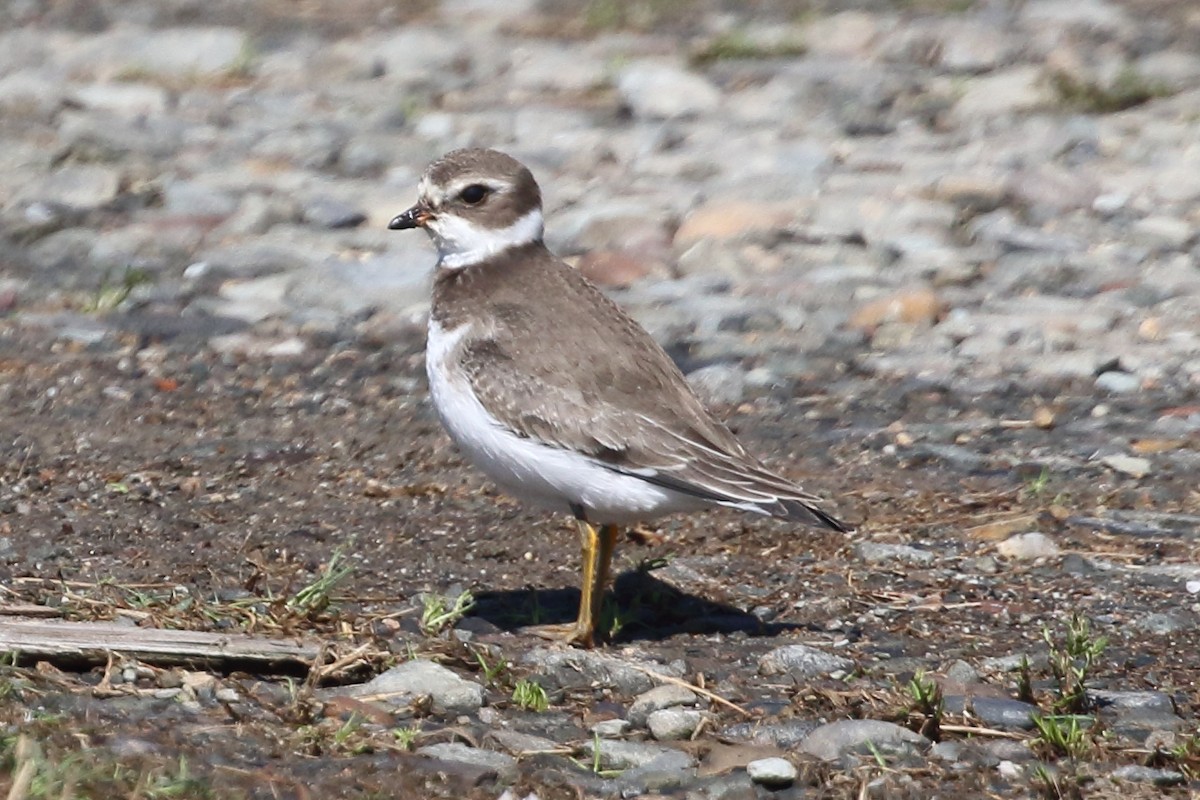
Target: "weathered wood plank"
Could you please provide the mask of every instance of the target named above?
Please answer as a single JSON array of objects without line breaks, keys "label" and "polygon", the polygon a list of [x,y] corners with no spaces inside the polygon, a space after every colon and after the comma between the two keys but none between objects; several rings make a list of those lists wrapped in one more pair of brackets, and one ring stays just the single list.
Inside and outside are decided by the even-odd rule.
[{"label": "weathered wood plank", "polygon": [[209,664],[245,664],[250,662],[261,667],[310,665],[319,654],[320,646],[312,642],[267,638],[241,634],[220,634],[204,632],[135,627],[103,622],[86,623],[24,618],[0,619],[0,651],[14,651],[47,659],[104,663],[110,652],[127,654],[149,663],[171,664],[203,662]]}]

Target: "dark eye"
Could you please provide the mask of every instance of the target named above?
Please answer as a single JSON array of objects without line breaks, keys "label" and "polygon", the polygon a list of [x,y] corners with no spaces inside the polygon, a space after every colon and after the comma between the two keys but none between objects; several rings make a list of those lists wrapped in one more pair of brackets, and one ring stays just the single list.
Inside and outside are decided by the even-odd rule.
[{"label": "dark eye", "polygon": [[491,191],[487,186],[480,184],[471,184],[466,187],[460,192],[459,197],[463,202],[469,205],[476,205],[482,202]]}]

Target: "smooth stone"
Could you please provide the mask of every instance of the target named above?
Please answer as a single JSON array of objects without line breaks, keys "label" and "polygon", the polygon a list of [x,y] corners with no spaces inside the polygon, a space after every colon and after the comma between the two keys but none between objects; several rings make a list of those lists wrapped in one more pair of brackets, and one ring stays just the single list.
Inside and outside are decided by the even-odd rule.
[{"label": "smooth stone", "polygon": [[715,111],[720,101],[721,93],[702,76],[691,73],[670,63],[650,61],[642,61],[629,65],[622,70],[617,80],[617,90],[622,100],[632,111],[636,118],[663,119],[698,115]]},{"label": "smooth stone", "polygon": [[529,754],[555,751],[561,749],[561,744],[544,737],[503,728],[497,727],[488,732],[484,738],[486,742],[493,742],[512,756],[519,757]]},{"label": "smooth stone", "polygon": [[960,659],[955,661],[946,669],[945,673],[947,680],[957,683],[965,685],[973,684],[979,682],[980,676],[978,670],[967,662]]},{"label": "smooth stone", "polygon": [[670,741],[687,739],[695,732],[705,717],[704,712],[692,709],[668,708],[655,711],[649,714],[646,721],[647,726],[652,736],[659,741]]},{"label": "smooth stone", "polygon": [[1088,691],[1089,697],[1103,710],[1109,710],[1119,713],[1128,709],[1146,709],[1174,713],[1175,707],[1171,697],[1165,693],[1156,691],[1133,691],[1096,689]]},{"label": "smooth stone", "polygon": [[302,218],[304,222],[313,227],[334,230],[338,229],[355,228],[367,220],[367,214],[351,205],[332,198],[316,198],[305,204],[302,209]]},{"label": "smooth stone", "polygon": [[1002,730],[1028,730],[1034,727],[1032,716],[1038,711],[1036,706],[1012,699],[987,697],[974,697],[971,701],[971,710],[985,725]]},{"label": "smooth stone", "polygon": [[610,719],[597,722],[589,729],[592,733],[603,738],[619,738],[625,735],[633,726],[627,719]]},{"label": "smooth stone", "polygon": [[504,753],[472,747],[460,742],[430,744],[419,748],[415,752],[420,755],[445,761],[462,763],[494,769],[502,781],[507,782],[514,780],[517,776],[517,759]]},{"label": "smooth stone", "polygon": [[1049,558],[1057,556],[1061,551],[1055,542],[1043,533],[1037,532],[1028,532],[1015,535],[999,543],[996,548],[998,555],[1007,558],[1021,560],[1031,560],[1041,558]]},{"label": "smooth stone", "polygon": [[1162,787],[1181,785],[1187,782],[1187,778],[1183,773],[1173,770],[1161,769],[1137,765],[1125,765],[1114,770],[1109,774],[1114,780],[1140,783],[1148,783]]},{"label": "smooth stone", "polygon": [[547,681],[547,688],[580,689],[608,688],[627,695],[637,695],[655,688],[655,681],[643,669],[674,677],[682,677],[683,665],[658,663],[635,658],[625,659],[594,651],[535,648],[521,658],[522,663],[535,668]]},{"label": "smooth stone", "polygon": [[752,761],[746,767],[747,773],[753,782],[770,788],[790,786],[795,780],[798,774],[797,768],[788,760],[778,757],[771,757]]},{"label": "smooth stone", "polygon": [[773,723],[751,722],[736,723],[721,730],[720,736],[731,741],[778,747],[789,751],[821,725],[821,723],[815,720],[793,718]]},{"label": "smooth stone", "polygon": [[662,684],[642,693],[635,698],[631,704],[627,716],[630,723],[637,727],[644,727],[647,723],[649,716],[656,711],[679,706],[695,706],[700,698],[689,689],[675,684]]},{"label": "smooth stone", "polygon": [[872,746],[883,751],[910,748],[924,750],[933,744],[927,738],[897,724],[878,720],[841,720],[823,725],[815,730],[800,743],[799,750],[826,761],[837,761],[843,754],[853,752],[865,752]]},{"label": "smooth stone", "polygon": [[778,647],[759,658],[759,673],[765,676],[786,675],[799,680],[828,675],[837,671],[852,668],[853,662],[848,659],[838,656],[801,644]]},{"label": "smooth stone", "polygon": [[929,551],[906,545],[876,542],[861,542],[855,548],[856,554],[864,561],[875,564],[882,563],[897,562],[920,565],[932,564],[935,559],[935,554]]},{"label": "smooth stone", "polygon": [[131,83],[107,83],[86,85],[77,89],[72,93],[73,98],[84,107],[102,110],[133,117],[137,117],[163,113],[167,108],[168,94],[165,89],[147,84]]},{"label": "smooth stone", "polygon": [[1121,394],[1135,392],[1141,388],[1141,380],[1137,375],[1117,370],[1110,370],[1099,375],[1095,380],[1096,389],[1116,394]]},{"label": "smooth stone", "polygon": [[1149,459],[1138,456],[1131,456],[1123,454],[1114,454],[1102,458],[1101,462],[1115,471],[1136,478],[1142,478],[1151,472],[1152,465]]},{"label": "smooth stone", "polygon": [[[653,765],[655,769],[686,769],[694,765],[694,759],[688,753],[674,748],[658,745],[609,739],[600,739],[595,745],[601,764],[604,768],[621,770],[643,768]],[[584,750],[590,756],[590,746]]]},{"label": "smooth stone", "polygon": [[419,696],[428,695],[432,701],[432,708],[436,713],[449,715],[468,714],[478,711],[483,703],[483,689],[480,684],[464,679],[448,668],[430,661],[417,659],[396,666],[377,676],[367,683],[352,687],[345,693],[353,697],[378,696],[384,701],[397,705],[404,705]]},{"label": "smooth stone", "polygon": [[687,373],[687,381],[706,405],[711,407],[728,406],[735,406],[744,399],[746,387],[746,371],[737,365],[727,364],[712,364]]},{"label": "smooth stone", "polygon": [[54,203],[60,203],[71,208],[90,209],[102,206],[116,198],[120,190],[121,174],[117,168],[95,164],[66,165],[48,175],[28,193],[39,200]]}]

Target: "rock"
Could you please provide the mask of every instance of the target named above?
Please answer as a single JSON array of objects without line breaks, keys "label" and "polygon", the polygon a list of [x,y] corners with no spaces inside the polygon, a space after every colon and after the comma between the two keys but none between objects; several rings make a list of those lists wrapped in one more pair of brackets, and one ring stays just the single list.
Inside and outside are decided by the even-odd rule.
[{"label": "rock", "polygon": [[1044,86],[1041,70],[1037,66],[1022,65],[995,72],[969,80],[964,91],[952,109],[952,117],[959,125],[967,125],[984,118],[1025,113],[1036,110],[1050,102]]},{"label": "rock", "polygon": [[333,230],[357,227],[367,220],[367,215],[360,210],[346,203],[328,197],[319,197],[305,203],[302,209],[302,218],[304,222],[313,227]]},{"label": "rock", "polygon": [[744,399],[746,387],[746,372],[738,366],[727,364],[713,364],[693,371],[687,374],[687,381],[703,402],[710,407],[735,406]]},{"label": "rock", "polygon": [[1117,472],[1139,479],[1149,474],[1152,467],[1150,460],[1142,457],[1119,454],[1114,454],[1100,459],[1102,463]]},{"label": "rock", "polygon": [[928,739],[897,724],[876,720],[842,720],[823,725],[815,730],[800,743],[799,750],[826,761],[836,761],[845,753],[867,753],[872,746],[883,752],[894,751],[914,748],[923,751],[933,745]]},{"label": "rock", "polygon": [[860,307],[851,317],[848,323],[850,327],[870,333],[884,323],[897,322],[922,326],[931,326],[936,322],[942,307],[939,297],[933,290],[922,288],[903,291],[871,301]]},{"label": "rock", "polygon": [[597,722],[590,729],[592,733],[603,738],[619,738],[624,736],[633,726],[627,719],[610,719]]},{"label": "rock", "polygon": [[646,720],[647,727],[654,738],[659,741],[669,741],[687,739],[696,731],[705,716],[704,712],[698,710],[674,708],[665,708],[650,713]]},{"label": "rock", "polygon": [[51,173],[29,192],[33,199],[53,203],[59,203],[72,208],[86,210],[100,207],[114,200],[119,192],[122,178],[119,169],[95,164],[65,166]]},{"label": "rock", "polygon": [[645,258],[634,252],[623,250],[596,250],[585,253],[580,257],[576,267],[588,280],[601,287],[626,288],[654,272],[659,266],[656,262]]},{"label": "rock", "polygon": [[1162,692],[1151,691],[1104,690],[1096,689],[1088,692],[1090,698],[1102,710],[1120,711],[1130,709],[1151,710],[1174,713],[1175,708],[1170,696]]},{"label": "rock", "polygon": [[632,725],[642,727],[646,725],[650,714],[656,711],[679,706],[695,706],[700,698],[693,692],[685,687],[674,684],[662,684],[642,693],[635,698],[628,711],[627,718]]},{"label": "rock", "polygon": [[789,719],[771,723],[755,722],[736,723],[721,730],[720,737],[727,740],[781,748],[789,751],[822,724],[814,720],[804,719]]},{"label": "rock", "polygon": [[592,651],[537,648],[523,655],[521,661],[542,673],[547,688],[561,688],[565,689],[606,687],[627,695],[635,695],[647,692],[654,687],[655,681],[638,667],[674,677],[682,676],[682,667],[674,664],[668,665],[634,659],[624,659],[604,653]]},{"label": "rock", "polygon": [[164,209],[170,214],[182,216],[213,217],[224,219],[234,213],[238,206],[238,199],[226,191],[195,181],[181,180],[167,180],[161,188]]},{"label": "rock", "polygon": [[1132,622],[1131,627],[1153,635],[1167,635],[1197,627],[1195,622],[1184,619],[1174,613],[1151,613],[1136,619]]},{"label": "rock", "polygon": [[805,28],[804,44],[810,52],[828,56],[859,58],[869,55],[877,41],[879,33],[879,22],[875,15],[861,11],[844,11],[829,16],[812,20]]},{"label": "rock", "polygon": [[785,229],[794,224],[796,213],[794,204],[770,202],[726,201],[715,201],[691,210],[675,232],[674,246],[681,251],[701,240],[708,239],[725,240],[755,234],[762,234]]},{"label": "rock", "polygon": [[1196,236],[1197,230],[1184,219],[1162,215],[1153,215],[1137,221],[1131,229],[1136,238],[1154,247],[1170,251],[1181,251],[1187,248]]},{"label": "rock", "polygon": [[868,563],[878,563],[899,562],[911,564],[924,565],[933,563],[935,559],[935,554],[928,551],[906,545],[876,542],[860,542],[854,549],[859,558]]},{"label": "rock", "polygon": [[1021,560],[1029,560],[1041,558],[1051,558],[1056,556],[1060,553],[1060,549],[1054,541],[1044,534],[1039,532],[1029,532],[1012,536],[997,545],[997,553],[1003,557]]},{"label": "rock", "polygon": [[1112,778],[1118,781],[1125,781],[1137,783],[1147,783],[1162,787],[1176,786],[1186,784],[1187,778],[1183,773],[1173,770],[1149,767],[1138,765],[1126,765],[1113,770],[1110,774]]},{"label": "rock", "polygon": [[1095,381],[1096,388],[1114,394],[1121,394],[1135,392],[1141,389],[1141,380],[1137,375],[1117,370],[1109,370],[1099,375]]},{"label": "rock", "polygon": [[451,670],[431,661],[417,659],[403,663],[380,674],[367,683],[351,687],[344,693],[354,697],[370,697],[398,705],[406,705],[421,696],[430,696],[434,712],[446,715],[469,714],[478,711],[483,703],[483,689],[479,684],[464,679]]},{"label": "rock", "polygon": [[1028,730],[1034,728],[1033,715],[1039,711],[1036,706],[1013,699],[989,697],[976,697],[971,700],[971,711],[987,726],[1002,730]]},{"label": "rock", "polygon": [[494,751],[477,748],[458,742],[448,742],[429,745],[418,748],[415,753],[431,758],[486,767],[495,770],[501,782],[507,783],[517,779],[517,761],[514,757]]},{"label": "rock", "polygon": [[156,76],[189,77],[216,73],[232,69],[245,59],[248,36],[240,29],[221,27],[182,27],[155,30],[152,34],[137,29],[118,29],[102,42],[106,49],[111,48],[108,58],[115,72],[131,70]]},{"label": "rock", "polygon": [[87,85],[74,90],[72,96],[76,102],[87,108],[107,111],[123,116],[138,117],[161,114],[166,110],[168,101],[167,91],[161,87],[136,83],[107,83]]},{"label": "rock", "polygon": [[777,757],[772,757],[751,761],[746,767],[747,773],[753,782],[769,788],[780,788],[790,786],[795,780],[798,774],[796,767],[786,759]]},{"label": "rock", "polygon": [[670,63],[651,61],[640,61],[625,67],[617,78],[617,89],[623,103],[629,107],[636,118],[663,119],[692,116],[715,111],[720,101],[720,92],[705,79]]},{"label": "rock", "polygon": [[806,645],[796,644],[777,648],[763,655],[759,660],[759,673],[765,676],[785,674],[797,680],[804,680],[819,676],[823,677],[835,672],[851,668],[854,664],[849,659],[829,654]]},{"label": "rock", "polygon": [[965,661],[961,660],[956,660],[946,669],[945,674],[947,680],[964,686],[976,683],[980,680],[979,672],[972,665]]},{"label": "rock", "polygon": [[1008,178],[1004,174],[984,173],[958,173],[939,177],[933,188],[933,196],[937,199],[950,203],[963,211],[973,215],[993,211],[1005,204],[1008,199],[1010,190]]},{"label": "rock", "polygon": [[560,748],[559,744],[551,739],[500,727],[496,727],[488,731],[484,738],[485,743],[490,742],[494,743],[511,755],[519,758],[525,756],[538,753],[555,751]]},{"label": "rock", "polygon": [[[685,769],[694,766],[695,760],[686,752],[665,746],[608,739],[602,739],[594,743],[602,768],[620,770],[648,768],[652,766],[656,769]],[[591,756],[590,749],[587,755]]]}]

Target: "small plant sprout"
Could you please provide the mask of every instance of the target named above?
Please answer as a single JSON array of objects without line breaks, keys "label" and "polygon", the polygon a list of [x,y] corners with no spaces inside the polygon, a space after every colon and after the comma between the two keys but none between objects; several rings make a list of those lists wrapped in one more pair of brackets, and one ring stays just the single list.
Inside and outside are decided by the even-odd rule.
[{"label": "small plant sprout", "polygon": [[549,706],[548,696],[544,688],[535,682],[523,678],[517,682],[513,690],[512,697],[514,703],[522,709],[537,712],[542,712],[547,710]]},{"label": "small plant sprout", "polygon": [[423,602],[422,613],[420,625],[422,630],[429,635],[435,635],[439,633],[445,628],[456,623],[469,611],[474,607],[475,601],[473,595],[465,590],[454,599],[453,605],[448,607],[444,597],[433,593],[426,595]]},{"label": "small plant sprout", "polygon": [[392,734],[398,746],[404,750],[412,750],[422,731],[417,726],[408,726],[410,727],[396,728],[392,730]]},{"label": "small plant sprout", "polygon": [[287,603],[287,607],[294,611],[306,614],[315,614],[325,610],[331,604],[333,589],[352,573],[353,566],[344,562],[344,550],[339,546],[335,551],[324,568],[314,581],[300,589]]},{"label": "small plant sprout", "polygon": [[1071,759],[1077,759],[1087,754],[1091,747],[1085,723],[1090,723],[1093,718],[1082,715],[1070,714],[1066,715],[1033,715],[1032,719],[1036,732],[1035,745],[1047,750],[1049,755],[1065,756]]},{"label": "small plant sprout", "polygon": [[1047,627],[1043,629],[1043,638],[1049,647],[1049,666],[1056,685],[1056,695],[1053,704],[1055,710],[1063,713],[1076,714],[1086,711],[1089,704],[1086,689],[1086,683],[1096,662],[1107,648],[1108,638],[1093,636],[1088,620],[1074,613],[1067,624],[1065,641],[1060,647]]},{"label": "small plant sprout", "polygon": [[486,683],[490,684],[494,684],[509,670],[510,666],[509,662],[502,657],[498,657],[495,662],[489,662],[485,654],[482,650],[473,650],[474,655],[481,668]]},{"label": "small plant sprout", "polygon": [[917,671],[909,682],[907,688],[911,701],[909,712],[920,715],[921,720],[918,732],[937,742],[940,737],[940,728],[944,707],[942,690],[935,680],[928,677],[924,671]]}]

